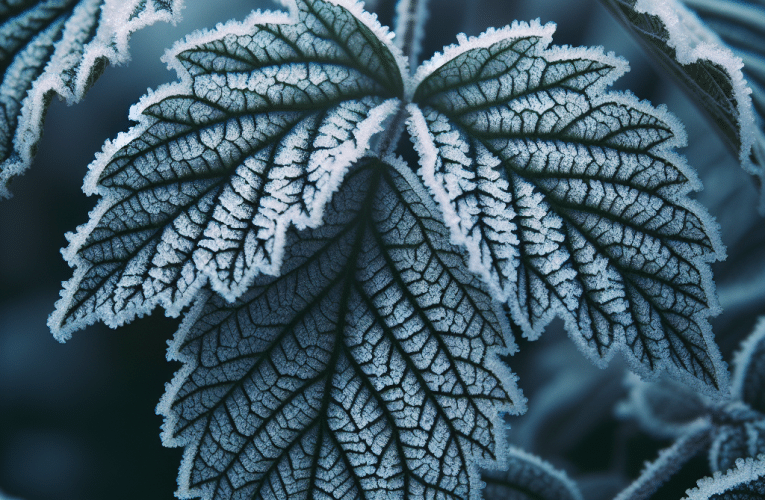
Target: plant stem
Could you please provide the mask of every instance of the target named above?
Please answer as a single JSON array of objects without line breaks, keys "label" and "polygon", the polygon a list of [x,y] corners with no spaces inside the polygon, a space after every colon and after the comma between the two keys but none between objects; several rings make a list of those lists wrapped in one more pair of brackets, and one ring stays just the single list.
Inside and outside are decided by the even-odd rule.
[{"label": "plant stem", "polygon": [[701,422],[679,439],[670,447],[661,451],[658,458],[647,465],[639,477],[627,488],[614,498],[614,500],[647,500],[654,493],[689,460],[710,443],[712,426],[711,422],[707,420]]},{"label": "plant stem", "polygon": [[427,19],[427,0],[398,0],[396,7],[395,33],[396,33],[395,43],[401,50],[404,55],[408,59],[410,71],[412,72],[417,68],[419,54],[421,50],[421,43],[424,33],[424,26]]},{"label": "plant stem", "polygon": [[[420,49],[420,42],[423,35],[425,21],[427,16],[426,9],[427,0],[398,0],[396,7],[397,14],[395,24],[395,45],[399,47],[409,63],[410,72],[416,68]],[[397,111],[379,138],[373,150],[381,157],[394,153],[405,126],[405,122],[408,115],[405,102],[400,102]]]}]

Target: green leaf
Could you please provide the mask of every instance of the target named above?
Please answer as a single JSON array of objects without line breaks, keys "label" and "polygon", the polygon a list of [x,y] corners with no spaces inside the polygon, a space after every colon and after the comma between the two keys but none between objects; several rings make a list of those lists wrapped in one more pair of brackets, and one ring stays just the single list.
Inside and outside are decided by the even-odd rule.
[{"label": "green leaf", "polygon": [[167,357],[185,362],[157,408],[166,418],[162,440],[166,445],[187,447],[179,479],[181,498],[199,496],[205,499],[332,498],[479,499],[480,483],[477,465],[489,465],[503,456],[501,412],[521,412],[525,404],[512,376],[496,357],[515,348],[506,326],[480,281],[465,269],[464,256],[449,243],[449,235],[423,186],[403,163],[365,158],[349,174],[328,205],[320,228],[289,232],[281,277],[258,276],[251,290],[232,305],[216,294],[204,293],[181,325]]},{"label": "green leaf", "polygon": [[76,269],[48,323],[59,339],[66,339],[71,332],[99,319],[114,327],[162,305],[170,315],[178,315],[206,282],[230,301],[241,295],[257,273],[278,274],[286,229],[293,223],[301,227],[319,225],[324,204],[340,183],[348,166],[362,155],[388,115],[394,112],[403,89],[401,62],[384,29],[356,3],[348,1],[299,0],[291,15],[256,12],[242,23],[231,22],[211,32],[197,33],[176,47],[166,56],[182,78],[180,83],[163,87],[145,97],[131,113],[141,123],[109,144],[92,165],[84,188],[103,197],[87,225],[80,227],[63,254]]},{"label": "green leaf", "polygon": [[79,102],[108,64],[123,63],[129,59],[128,40],[133,32],[159,21],[178,22],[182,0],[0,0],[0,158],[0,198],[11,196],[6,187],[13,177],[22,173],[30,166],[42,133],[43,123],[48,106],[55,93],[70,103]]},{"label": "green leaf", "polygon": [[691,171],[673,149],[684,141],[683,129],[670,114],[628,94],[605,93],[603,89],[627,69],[625,61],[593,49],[548,47],[555,26],[532,23],[494,31],[447,48],[418,71],[410,129],[421,157],[423,179],[439,203],[454,240],[466,246],[471,256],[471,268],[483,276],[499,299],[507,301],[513,318],[528,337],[535,339],[555,314],[561,316],[573,338],[590,358],[603,365],[616,351],[623,351],[633,370],[651,378],[662,370],[708,392],[727,393],[728,375],[706,318],[718,309],[708,263],[723,256],[715,226],[703,208],[685,196],[689,190],[700,186]]}]

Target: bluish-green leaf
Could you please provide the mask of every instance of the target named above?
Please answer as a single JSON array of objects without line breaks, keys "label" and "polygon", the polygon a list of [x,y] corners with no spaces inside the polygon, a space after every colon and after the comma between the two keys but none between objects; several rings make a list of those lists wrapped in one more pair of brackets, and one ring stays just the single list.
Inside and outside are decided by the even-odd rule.
[{"label": "bluish-green leaf", "polygon": [[182,80],[151,93],[132,112],[139,125],[107,145],[92,166],[85,188],[103,197],[87,225],[80,227],[64,254],[77,272],[67,284],[49,324],[60,340],[68,337],[70,332],[100,319],[115,327],[162,304],[168,313],[176,316],[206,282],[230,301],[241,295],[257,273],[278,274],[286,230],[292,223],[302,226],[318,225],[325,203],[342,180],[345,171],[369,146],[370,138],[395,109],[403,88],[400,62],[385,30],[351,1],[299,0],[291,15],[256,12],[242,23],[231,22],[211,32],[194,34],[167,54]]},{"label": "bluish-green leaf", "polygon": [[466,269],[463,255],[449,243],[449,234],[423,187],[402,163],[395,167],[374,159],[363,159],[349,174],[326,208],[322,227],[289,232],[281,277],[258,277],[250,291],[232,304],[215,294],[203,293],[175,337],[168,357],[185,362],[157,409],[166,417],[163,438],[166,445],[187,447],[179,479],[179,496],[209,499],[358,499],[479,499],[480,477],[476,468],[503,457],[501,412],[520,412],[525,403],[508,371],[496,358],[513,342],[482,283]]},{"label": "bluish-green leaf", "polygon": [[723,255],[716,229],[705,209],[687,198],[688,191],[699,186],[694,174],[673,149],[684,142],[683,129],[672,115],[628,94],[605,93],[604,88],[627,69],[624,61],[595,49],[548,48],[554,26],[531,23],[486,33],[446,49],[418,71],[410,127],[422,162],[422,176],[440,204],[455,241],[464,244],[471,254],[471,267],[485,277],[499,298],[508,302],[512,316],[530,338],[535,338],[555,314],[563,317],[572,336],[588,356],[602,365],[616,351],[623,351],[634,370],[649,377],[664,369],[674,376],[706,390],[727,392],[728,376],[706,318],[718,309],[708,264]]},{"label": "bluish-green leaf", "polygon": [[[706,111],[747,172],[757,177],[759,185],[765,181],[765,65],[765,5],[760,1],[736,0],[662,0],[658,1],[618,0],[602,0],[603,4],[632,32],[657,61],[682,83],[701,107]],[[765,212],[765,190],[760,189],[760,210]]]}]

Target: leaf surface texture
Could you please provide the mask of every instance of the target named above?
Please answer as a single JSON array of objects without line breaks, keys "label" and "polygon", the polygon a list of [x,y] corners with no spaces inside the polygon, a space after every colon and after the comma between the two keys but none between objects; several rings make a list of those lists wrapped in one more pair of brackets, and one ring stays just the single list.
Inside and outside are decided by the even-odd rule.
[{"label": "leaf surface texture", "polygon": [[423,178],[438,200],[455,240],[468,247],[472,268],[485,277],[500,298],[507,300],[512,316],[528,336],[534,339],[556,313],[564,318],[570,333],[589,357],[602,364],[616,350],[623,350],[633,369],[646,376],[665,368],[676,377],[702,387],[727,390],[727,374],[706,319],[716,304],[707,262],[720,257],[718,238],[709,216],[685,195],[697,182],[689,169],[671,149],[682,142],[683,131],[672,116],[628,95],[602,92],[626,67],[625,62],[592,49],[548,48],[554,26],[535,23],[490,32],[450,47],[419,70],[410,125],[421,158]]},{"label": "leaf surface texture", "polygon": [[[743,168],[758,178],[760,185],[765,177],[765,133],[763,129],[765,114],[765,7],[761,1],[719,0],[642,0],[602,0],[603,4],[613,13],[618,20],[634,33],[643,46],[672,74],[680,80],[696,101],[709,115],[722,136],[738,156]],[[760,211],[765,210],[765,191],[760,189]]]},{"label": "leaf surface texture", "polygon": [[182,4],[179,0],[1,0],[0,5],[0,197],[11,196],[6,187],[13,177],[29,168],[41,135],[45,113],[54,93],[72,103],[80,100],[109,63],[123,63],[129,59],[127,42],[130,34],[159,20],[176,22],[179,18]]},{"label": "leaf surface texture", "polygon": [[181,83],[161,88],[145,98],[134,113],[140,124],[105,147],[105,152],[93,163],[85,188],[104,197],[86,226],[80,227],[65,254],[77,269],[51,319],[52,328],[64,339],[71,331],[100,318],[111,325],[121,324],[162,304],[170,314],[178,314],[205,282],[230,301],[241,295],[258,272],[278,273],[286,230],[290,224],[319,225],[324,204],[339,184],[347,167],[367,149],[370,138],[395,107],[403,86],[398,58],[389,50],[386,32],[368,14],[364,21],[340,5],[316,0],[298,2],[291,16],[256,12],[243,23],[229,23],[215,31],[190,37],[169,55],[181,76]]},{"label": "leaf surface texture", "polygon": [[409,498],[478,499],[477,463],[489,463],[503,454],[497,441],[502,432],[498,411],[519,411],[525,404],[511,376],[495,357],[506,350],[504,325],[478,279],[466,271],[462,255],[449,244],[449,232],[438,219],[438,213],[416,177],[377,160],[363,159],[347,178],[328,206],[322,227],[291,232],[281,277],[258,276],[252,289],[232,305],[215,294],[204,294],[180,328],[169,355],[185,362],[157,410],[167,417],[163,437],[165,444],[187,447],[179,481],[179,495],[209,499],[314,498]]}]

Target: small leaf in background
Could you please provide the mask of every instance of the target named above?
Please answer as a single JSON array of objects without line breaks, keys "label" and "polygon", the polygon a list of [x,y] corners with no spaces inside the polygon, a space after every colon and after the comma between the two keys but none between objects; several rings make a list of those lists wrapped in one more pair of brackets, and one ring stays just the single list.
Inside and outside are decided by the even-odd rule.
[{"label": "small leaf in background", "polygon": [[182,81],[150,93],[131,113],[140,124],[108,145],[92,165],[84,189],[103,196],[87,225],[80,227],[63,254],[76,270],[48,323],[60,341],[76,330],[99,319],[115,327],[162,304],[170,315],[177,315],[206,282],[230,301],[241,295],[258,272],[278,273],[286,230],[292,222],[301,226],[319,225],[324,204],[340,183],[347,167],[362,155],[403,92],[402,61],[389,41],[387,32],[355,2],[328,3],[322,0],[300,0],[291,15],[256,12],[242,23],[230,22],[214,31],[194,34],[167,55]]},{"label": "small leaf in background", "polygon": [[708,114],[747,172],[756,177],[760,186],[760,211],[765,213],[765,115],[765,10],[761,2],[725,0],[601,0],[619,21],[635,34],[644,47],[672,74],[680,80],[696,101]]},{"label": "small leaf in background", "polygon": [[179,479],[179,496],[209,499],[248,498],[335,498],[479,499],[480,482],[476,463],[488,465],[502,457],[502,412],[520,413],[526,404],[511,375],[497,357],[513,340],[480,281],[465,269],[464,256],[449,243],[449,235],[422,184],[401,163],[395,167],[375,159],[362,159],[327,206],[322,227],[289,232],[281,277],[258,276],[252,289],[232,305],[217,295],[205,292],[181,325],[167,357],[185,362],[157,408],[166,418],[162,440],[166,445],[187,447]]},{"label": "small leaf in background", "polygon": [[732,395],[737,398],[765,416],[765,317],[761,317],[756,328],[743,343],[733,362],[734,370],[732,384]]},{"label": "small leaf in background", "polygon": [[738,459],[753,458],[765,453],[765,414],[762,410],[762,371],[765,364],[765,352],[763,348],[765,333],[765,319],[761,318],[755,329],[743,343],[733,362],[732,399],[717,402],[691,392],[682,386],[664,381],[650,383],[639,381],[632,377],[627,380],[630,390],[628,399],[619,405],[617,412],[621,418],[634,418],[643,430],[658,438],[684,439],[700,425],[708,425],[710,441],[708,455],[711,471],[724,471],[733,468]]},{"label": "small leaf in background", "polygon": [[507,471],[483,471],[482,478],[486,485],[483,494],[483,500],[582,500],[582,495],[574,482],[563,472],[537,457],[512,446],[508,450]]},{"label": "small leaf in background", "polygon": [[633,375],[629,375],[625,382],[629,390],[627,399],[619,404],[617,408],[617,415],[621,418],[634,418],[643,430],[658,439],[677,438],[687,433],[690,429],[698,424],[698,420],[707,418],[710,401],[681,384],[670,380],[662,380],[655,382],[643,382]]},{"label": "small leaf in background", "polygon": [[0,0],[0,135],[0,198],[10,196],[7,186],[13,177],[22,173],[30,166],[41,136],[46,111],[54,93],[71,103],[80,101],[108,64],[124,63],[129,59],[128,40],[133,32],[161,20],[175,23],[180,20],[181,0]]},{"label": "small leaf in background", "polygon": [[700,390],[721,395],[728,391],[728,375],[706,318],[718,310],[708,263],[723,256],[715,225],[704,209],[686,197],[689,190],[700,187],[694,173],[673,150],[686,140],[681,126],[672,115],[628,94],[604,93],[604,89],[628,68],[624,61],[595,49],[548,47],[555,25],[516,24],[451,46],[418,69],[410,127],[422,164],[422,176],[440,204],[455,241],[468,247],[472,269],[483,275],[499,298],[508,302],[512,317],[533,340],[556,314],[563,318],[572,337],[589,357],[602,366],[616,351],[623,351],[632,369],[649,378],[663,370]]},{"label": "small leaf in background", "polygon": [[765,453],[765,318],[761,318],[754,330],[744,341],[733,362],[732,395],[735,402],[725,408],[721,424],[716,431],[716,436],[709,453],[710,465],[713,470],[724,471],[732,468],[738,458],[753,458]]},{"label": "small leaf in background", "polygon": [[725,471],[735,467],[736,460],[744,458],[753,458],[765,453],[765,418],[760,420],[748,421],[718,427],[715,431],[715,437],[710,447],[709,458],[710,466],[713,471]]},{"label": "small leaf in background", "polygon": [[712,477],[707,477],[698,481],[698,487],[687,491],[687,496],[682,500],[752,500],[765,497],[765,456],[757,460],[749,459],[736,461],[736,467],[724,474],[718,472]]}]

